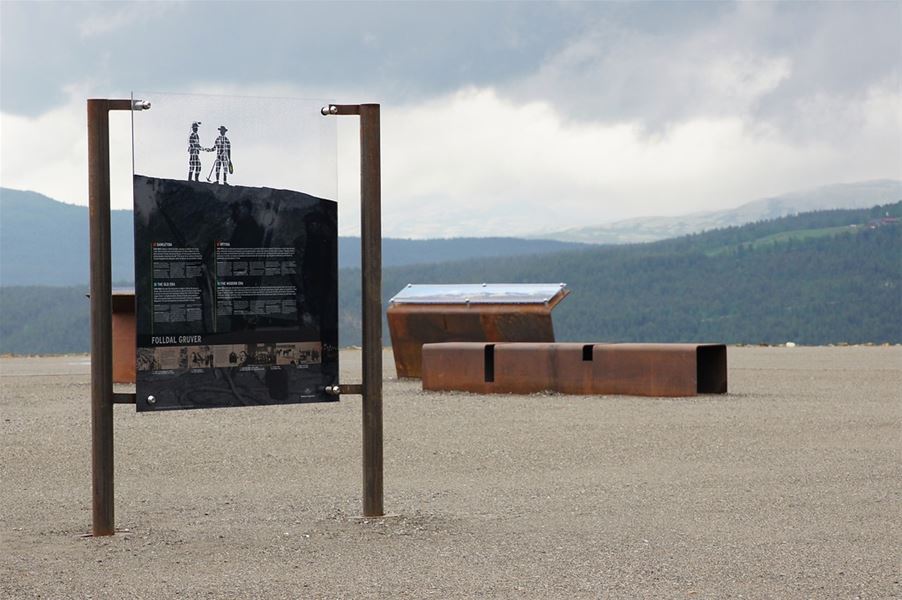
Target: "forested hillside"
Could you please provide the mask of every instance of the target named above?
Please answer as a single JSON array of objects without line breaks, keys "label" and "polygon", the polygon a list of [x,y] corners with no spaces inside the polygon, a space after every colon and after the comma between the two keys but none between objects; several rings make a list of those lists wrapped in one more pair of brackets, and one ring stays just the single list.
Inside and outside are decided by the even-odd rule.
[{"label": "forested hillside", "polygon": [[[408,283],[539,282],[566,282],[573,292],[554,312],[555,331],[559,340],[652,341],[719,341],[729,343],[782,343],[788,341],[805,344],[902,342],[902,227],[896,222],[868,228],[871,221],[885,215],[902,216],[902,203],[872,209],[823,211],[730,228],[649,244],[604,247],[530,258],[471,261],[428,267],[385,270],[383,284],[386,300]],[[359,343],[346,333],[359,330],[357,306],[342,305],[345,342]],[[341,288],[355,291],[344,298],[359,294],[358,272],[342,271]]]},{"label": "forested hillside", "polygon": [[89,301],[86,296],[88,289],[84,286],[59,287],[37,286],[18,286],[14,287],[0,287],[0,353],[45,354],[88,352],[90,348],[89,331]]},{"label": "forested hillside", "polygon": [[[417,240],[385,238],[382,244],[382,267],[389,267],[419,264],[430,264],[484,257],[497,257],[552,253],[583,248],[586,244],[548,240],[533,240],[514,238],[496,237],[492,238],[458,238]],[[339,237],[339,268],[360,268],[360,237]]]},{"label": "forested hillside", "polygon": [[[86,207],[61,203],[45,196],[32,192],[0,188],[0,285],[50,285],[54,286],[87,285],[89,269],[88,211]],[[114,210],[111,214],[111,254],[113,279],[117,282],[133,282],[134,261],[133,224],[132,211]]]},{"label": "forested hillside", "polygon": [[[840,210],[811,213],[648,244],[597,247],[553,254],[495,258],[385,269],[383,280],[384,303],[407,283],[566,282],[573,292],[554,312],[555,331],[559,340],[584,341],[716,341],[728,343],[902,343],[902,225],[902,203],[866,210]],[[88,351],[88,306],[84,288],[0,287],[0,352],[34,353]],[[339,272],[341,345],[360,344],[359,302],[360,271],[344,268]]]}]

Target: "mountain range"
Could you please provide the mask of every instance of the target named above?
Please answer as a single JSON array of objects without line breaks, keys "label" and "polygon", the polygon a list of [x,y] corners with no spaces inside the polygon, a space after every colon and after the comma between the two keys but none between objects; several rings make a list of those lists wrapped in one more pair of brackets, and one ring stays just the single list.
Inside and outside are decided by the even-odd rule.
[{"label": "mountain range", "polygon": [[[62,203],[34,192],[0,188],[0,286],[23,285],[70,285],[87,284],[89,276],[88,212],[86,207]],[[579,243],[550,240],[532,240],[497,237],[493,238],[460,238],[427,240],[383,239],[383,266],[389,267],[413,264],[426,264],[481,257],[498,257],[549,253],[582,247]],[[132,211],[115,209],[111,214],[112,281],[122,285],[134,282],[134,237]],[[360,266],[360,239],[355,237],[339,237],[339,268],[351,268]]]},{"label": "mountain range", "polygon": [[873,180],[860,182],[835,184],[760,199],[724,210],[699,212],[678,216],[654,216],[634,218],[603,224],[535,234],[529,237],[574,242],[598,244],[642,243],[672,238],[708,230],[734,226],[812,211],[834,209],[866,208],[880,204],[888,204],[902,200],[902,180]]},{"label": "mountain range", "polygon": [[[757,200],[732,209],[697,213],[674,217],[646,217],[546,234],[527,239],[498,237],[413,240],[383,238],[383,266],[387,268],[417,264],[432,264],[479,258],[537,255],[579,249],[584,244],[615,244],[648,242],[810,211],[840,208],[863,208],[902,200],[902,180],[878,180],[834,185]],[[0,188],[0,286],[21,285],[78,285],[88,282],[88,216],[86,207],[62,203],[34,192]],[[113,282],[127,286],[134,280],[132,211],[115,209],[111,214],[112,268]],[[339,268],[354,268],[360,266],[360,239],[353,237],[339,237]]]}]

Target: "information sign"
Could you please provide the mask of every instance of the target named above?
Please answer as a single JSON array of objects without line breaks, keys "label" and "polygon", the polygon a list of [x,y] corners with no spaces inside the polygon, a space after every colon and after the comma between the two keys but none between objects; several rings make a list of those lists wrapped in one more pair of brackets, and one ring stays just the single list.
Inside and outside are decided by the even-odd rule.
[{"label": "information sign", "polygon": [[137,327],[137,411],[330,401],[338,399],[325,390],[338,384],[337,277],[337,203],[295,191],[147,177],[134,175]]}]

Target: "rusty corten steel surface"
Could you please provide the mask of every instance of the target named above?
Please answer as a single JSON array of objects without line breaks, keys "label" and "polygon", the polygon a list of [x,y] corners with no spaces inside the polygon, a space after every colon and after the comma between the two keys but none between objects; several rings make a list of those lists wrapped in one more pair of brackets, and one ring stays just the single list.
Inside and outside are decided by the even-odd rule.
[{"label": "rusty corten steel surface", "polygon": [[[112,376],[114,384],[134,384],[136,380],[136,331],[135,308],[135,294],[133,290],[114,290],[111,296],[112,324]],[[86,295],[90,298],[90,294]]]},{"label": "rusty corten steel surface", "polygon": [[591,344],[569,343],[442,343],[424,345],[422,352],[422,384],[424,390],[458,390],[479,393],[508,393],[529,394],[548,390],[581,395],[630,395],[676,397],[710,393],[727,393],[726,347],[721,344]]},{"label": "rusty corten steel surface", "polygon": [[451,342],[554,342],[554,335],[551,311],[568,294],[570,290],[564,289],[546,304],[392,304],[387,310],[387,317],[398,378],[417,378],[421,376],[421,352],[424,344]]},{"label": "rusty corten steel surface", "polygon": [[114,312],[112,318],[113,365],[112,364],[113,383],[122,384],[134,384],[136,380],[136,324],[134,311],[127,313]]},{"label": "rusty corten steel surface", "polygon": [[664,396],[692,396],[698,394],[697,381],[697,346],[681,344],[677,345],[655,344],[650,345],[636,344],[624,344],[620,345],[598,345],[593,348],[592,368],[595,393],[623,395]]}]

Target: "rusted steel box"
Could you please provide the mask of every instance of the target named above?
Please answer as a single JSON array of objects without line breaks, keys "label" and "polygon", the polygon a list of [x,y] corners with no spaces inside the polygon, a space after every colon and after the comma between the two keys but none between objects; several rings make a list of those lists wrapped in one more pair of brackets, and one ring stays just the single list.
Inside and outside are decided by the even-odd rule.
[{"label": "rusted steel box", "polygon": [[133,290],[114,290],[112,296],[112,334],[113,356],[113,383],[136,383],[136,331],[135,308],[135,295]]},{"label": "rusted steel box", "polygon": [[421,352],[424,344],[447,342],[554,342],[554,334],[551,313],[554,307],[570,293],[564,283],[551,284],[471,284],[449,285],[409,285],[391,299],[387,315],[397,374],[399,378],[418,378],[421,374]]},{"label": "rusted steel box", "polygon": [[727,392],[727,369],[726,346],[721,344],[591,344],[569,343],[441,343],[424,345],[422,351],[422,389],[432,391],[455,390],[483,393],[512,393],[525,394],[547,391],[584,395],[627,395],[669,397],[693,396],[699,394],[722,394]]}]

